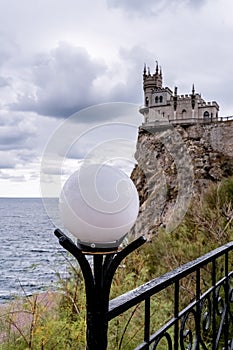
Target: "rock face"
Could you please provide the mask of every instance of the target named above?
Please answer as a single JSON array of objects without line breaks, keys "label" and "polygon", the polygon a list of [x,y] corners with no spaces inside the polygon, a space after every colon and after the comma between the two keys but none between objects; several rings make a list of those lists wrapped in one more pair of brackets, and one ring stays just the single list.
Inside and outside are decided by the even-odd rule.
[{"label": "rock face", "polygon": [[140,127],[138,136],[137,149],[135,156],[138,164],[133,171],[131,177],[138,189],[140,201],[140,210],[138,219],[131,232],[137,236],[143,234],[150,236],[155,233],[159,226],[165,226],[167,231],[170,232],[181,222],[188,208],[191,198],[206,189],[209,183],[218,181],[225,177],[233,175],[233,121],[225,122],[181,125],[162,127],[158,126],[152,128]]}]

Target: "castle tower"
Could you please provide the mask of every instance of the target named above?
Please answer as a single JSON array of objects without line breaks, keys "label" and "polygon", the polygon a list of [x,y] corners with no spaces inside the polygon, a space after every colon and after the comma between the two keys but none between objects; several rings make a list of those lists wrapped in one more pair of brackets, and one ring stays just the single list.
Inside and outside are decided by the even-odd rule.
[{"label": "castle tower", "polygon": [[151,97],[152,91],[162,89],[162,71],[161,67],[159,72],[158,62],[156,61],[155,71],[153,75],[152,73],[151,75],[149,66],[147,69],[146,64],[144,65],[143,80],[143,85],[145,101],[145,106],[150,106],[152,102]]}]

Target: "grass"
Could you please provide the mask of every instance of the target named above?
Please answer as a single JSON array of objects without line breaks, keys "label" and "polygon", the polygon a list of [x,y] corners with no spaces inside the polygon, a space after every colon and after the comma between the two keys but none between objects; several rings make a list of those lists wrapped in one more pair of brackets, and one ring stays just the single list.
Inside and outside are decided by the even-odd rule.
[{"label": "grass", "polygon": [[[182,224],[172,233],[168,234],[163,230],[154,233],[154,238],[138,250],[129,255],[123,262],[116,272],[111,291],[111,298],[115,297],[202,255],[228,242],[233,240],[233,178],[229,178],[216,185],[212,185],[205,194],[193,200],[192,204]],[[17,308],[12,309],[9,307],[0,318],[0,350],[65,350],[80,350],[85,349],[85,296],[83,279],[77,266],[71,264],[71,278],[65,281],[61,280],[59,285],[60,295],[58,301],[54,303],[52,309],[48,304],[44,303],[36,296],[20,302]],[[142,341],[143,317],[143,305],[139,305],[109,322],[109,350],[132,350]],[[172,312],[173,302],[172,303],[173,290],[169,289],[152,298],[151,307],[152,311],[151,320],[152,331],[157,329],[168,319]],[[183,298],[185,302],[193,299],[193,281],[191,277],[183,282]],[[17,316],[20,312],[29,316],[25,324],[17,323]],[[207,271],[202,283],[208,284],[209,272]]]}]

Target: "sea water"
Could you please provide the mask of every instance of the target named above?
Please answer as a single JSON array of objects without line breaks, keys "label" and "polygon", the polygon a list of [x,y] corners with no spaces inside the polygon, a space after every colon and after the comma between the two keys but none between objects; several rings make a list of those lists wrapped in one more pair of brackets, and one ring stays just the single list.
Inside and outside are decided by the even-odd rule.
[{"label": "sea water", "polygon": [[[38,198],[0,198],[0,303],[7,302],[16,296],[29,295],[45,290],[49,288],[56,289],[58,285],[59,276],[62,278],[66,278],[68,274],[67,254],[61,246],[53,233],[55,228],[52,221],[48,216],[44,208],[42,200]],[[55,199],[51,199],[51,205],[54,205],[55,211],[57,207],[57,203]]]}]

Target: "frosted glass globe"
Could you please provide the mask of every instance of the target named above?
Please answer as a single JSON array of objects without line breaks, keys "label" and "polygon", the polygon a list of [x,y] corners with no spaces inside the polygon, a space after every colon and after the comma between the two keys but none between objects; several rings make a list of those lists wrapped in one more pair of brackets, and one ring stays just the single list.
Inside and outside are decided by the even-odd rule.
[{"label": "frosted glass globe", "polygon": [[120,240],[130,229],[133,225],[138,215],[139,205],[138,193],[131,179],[123,172],[117,168],[106,165],[94,164],[96,165],[84,165],[79,170],[72,174],[66,182],[62,190],[59,202],[59,207],[61,218],[65,227],[84,244],[92,244],[96,243],[107,244]]}]

